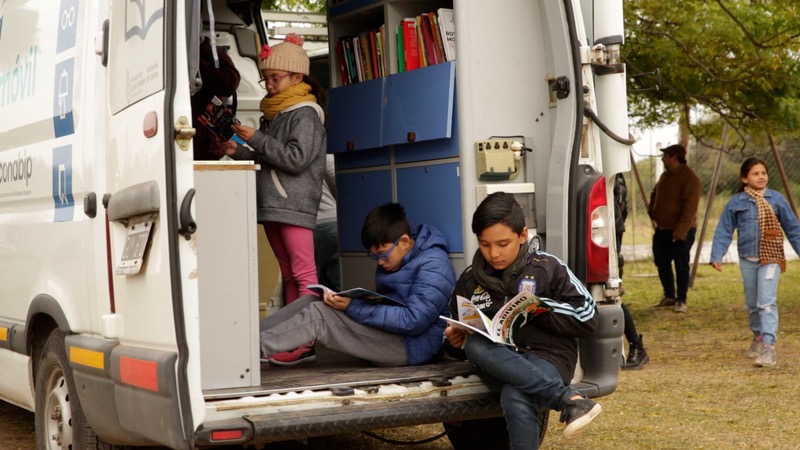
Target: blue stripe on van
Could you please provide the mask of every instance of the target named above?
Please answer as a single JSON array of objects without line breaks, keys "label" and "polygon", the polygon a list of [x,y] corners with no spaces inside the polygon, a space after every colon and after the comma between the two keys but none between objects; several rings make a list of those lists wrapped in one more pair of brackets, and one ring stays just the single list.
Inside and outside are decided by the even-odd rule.
[{"label": "blue stripe on van", "polygon": [[74,203],[72,181],[73,166],[72,163],[72,145],[53,148],[52,180],[52,189],[55,209],[54,216],[54,222],[72,221],[74,212]]}]

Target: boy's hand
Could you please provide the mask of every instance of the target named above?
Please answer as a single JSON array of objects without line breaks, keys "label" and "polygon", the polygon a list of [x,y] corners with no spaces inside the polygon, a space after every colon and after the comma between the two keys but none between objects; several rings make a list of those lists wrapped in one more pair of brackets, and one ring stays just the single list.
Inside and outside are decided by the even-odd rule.
[{"label": "boy's hand", "polygon": [[462,348],[469,333],[466,329],[461,328],[450,325],[448,325],[444,331],[445,336],[450,344],[455,348]]},{"label": "boy's hand", "polygon": [[722,270],[721,263],[717,262],[713,262],[709,264],[713,267],[713,268],[719,272],[723,271]]},{"label": "boy's hand", "polygon": [[349,304],[351,299],[347,297],[339,296],[335,295],[330,290],[323,295],[323,302],[327,305],[333,308],[338,310],[343,311],[347,308]]}]

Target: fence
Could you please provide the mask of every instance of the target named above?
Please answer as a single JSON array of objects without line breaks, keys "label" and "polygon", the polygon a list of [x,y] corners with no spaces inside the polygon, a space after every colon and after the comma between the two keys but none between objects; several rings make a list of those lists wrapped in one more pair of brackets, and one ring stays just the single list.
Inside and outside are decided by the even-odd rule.
[{"label": "fence", "polygon": [[[785,177],[781,177],[781,171],[769,145],[756,149],[750,147],[744,152],[738,150],[722,152],[714,195],[709,195],[718,161],[720,150],[693,144],[689,148],[687,160],[690,167],[696,172],[702,183],[702,192],[697,217],[697,235],[690,262],[694,263],[695,256],[702,239],[703,246],[698,264],[708,263],[712,238],[723,207],[740,185],[739,174],[741,164],[747,157],[756,156],[765,161],[769,172],[769,187],[796,201],[800,201],[800,142],[792,141],[778,145],[777,149]],[[628,190],[628,203],[629,211],[623,237],[622,253],[625,259],[624,275],[655,275],[656,271],[652,261],[651,247],[653,228],[646,211],[646,206],[653,188],[663,170],[660,151],[657,155],[644,155],[633,152],[636,169],[624,174]],[[729,249],[728,256],[735,257],[735,242]],[[789,250],[786,257],[795,257],[794,252]],[[784,178],[792,195],[787,195]]]}]

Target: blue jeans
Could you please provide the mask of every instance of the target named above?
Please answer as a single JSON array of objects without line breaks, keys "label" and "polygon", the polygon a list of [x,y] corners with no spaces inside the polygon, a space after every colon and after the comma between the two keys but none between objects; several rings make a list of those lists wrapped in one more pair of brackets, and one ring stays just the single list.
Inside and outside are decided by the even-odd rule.
[{"label": "blue jeans", "polygon": [[472,334],[467,338],[464,350],[475,371],[490,389],[501,394],[501,405],[508,429],[511,449],[537,449],[539,441],[539,414],[542,409],[550,409],[561,410],[565,400],[578,392],[565,384],[557,368],[549,362],[531,353],[517,352],[508,346],[494,343],[479,334]]},{"label": "blue jeans", "polygon": [[[686,303],[690,273],[690,251],[695,238],[696,228],[690,228],[685,241],[673,241],[672,236],[673,230],[656,230],[653,237],[652,249],[654,260],[662,286],[664,297],[672,298]],[[672,266],[674,260],[675,269],[674,276]]]},{"label": "blue jeans", "polygon": [[777,296],[777,288],[781,270],[780,266],[776,263],[764,265],[746,259],[740,258],[739,264],[744,286],[745,304],[748,315],[748,325],[755,335],[762,336],[764,344],[773,344],[777,341],[778,319]]}]

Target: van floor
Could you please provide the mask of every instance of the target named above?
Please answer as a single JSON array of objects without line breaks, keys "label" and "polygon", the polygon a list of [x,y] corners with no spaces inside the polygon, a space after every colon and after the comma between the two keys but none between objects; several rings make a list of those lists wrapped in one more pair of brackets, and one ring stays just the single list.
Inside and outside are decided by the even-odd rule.
[{"label": "van floor", "polygon": [[244,396],[258,396],[295,391],[316,390],[343,389],[393,383],[414,383],[424,381],[443,382],[456,376],[467,376],[473,373],[468,362],[444,358],[435,363],[417,366],[391,367],[377,367],[363,360],[316,345],[317,361],[293,366],[274,366],[268,363],[261,363],[261,387],[205,390],[203,395],[207,400],[233,398]]}]

